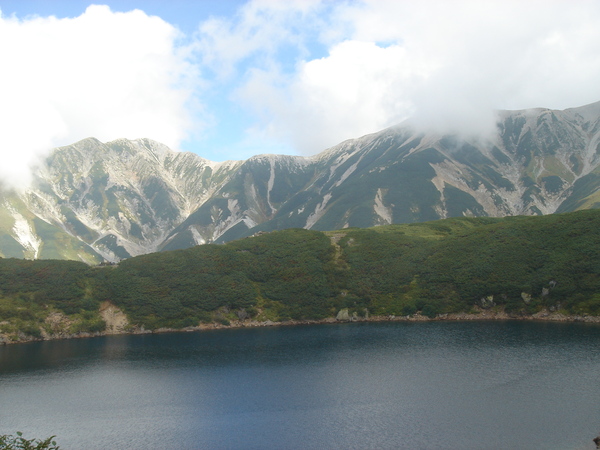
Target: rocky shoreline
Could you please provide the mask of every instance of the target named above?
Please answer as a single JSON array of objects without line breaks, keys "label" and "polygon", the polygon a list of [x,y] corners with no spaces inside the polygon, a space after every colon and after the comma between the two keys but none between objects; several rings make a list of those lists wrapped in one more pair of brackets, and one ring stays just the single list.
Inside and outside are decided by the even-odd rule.
[{"label": "rocky shoreline", "polygon": [[228,325],[220,323],[210,323],[181,329],[169,328],[161,328],[153,330],[147,330],[142,327],[128,326],[121,312],[109,308],[108,312],[118,318],[114,321],[104,315],[108,325],[106,331],[91,333],[84,332],[72,334],[63,333],[53,334],[44,334],[41,339],[23,335],[18,340],[10,339],[0,334],[0,345],[67,339],[87,338],[111,335],[131,335],[176,332],[196,332],[210,330],[286,326],[363,322],[421,322],[444,321],[485,321],[508,320],[532,321],[570,322],[600,323],[600,316],[576,315],[568,315],[544,310],[532,315],[513,315],[500,310],[496,311],[482,309],[474,313],[461,313],[441,314],[433,318],[417,314],[406,316],[396,316],[392,315],[359,317],[355,315],[339,314],[336,318],[332,317],[316,320],[292,320],[277,322],[268,320],[264,321],[250,320],[234,320]]}]

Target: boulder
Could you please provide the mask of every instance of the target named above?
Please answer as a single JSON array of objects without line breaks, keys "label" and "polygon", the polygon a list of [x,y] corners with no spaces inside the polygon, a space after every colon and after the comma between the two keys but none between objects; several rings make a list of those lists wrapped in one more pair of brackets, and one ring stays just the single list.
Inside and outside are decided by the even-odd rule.
[{"label": "boulder", "polygon": [[344,308],[339,311],[336,317],[336,320],[341,321],[350,321],[351,319],[350,315],[349,314],[348,308]]}]

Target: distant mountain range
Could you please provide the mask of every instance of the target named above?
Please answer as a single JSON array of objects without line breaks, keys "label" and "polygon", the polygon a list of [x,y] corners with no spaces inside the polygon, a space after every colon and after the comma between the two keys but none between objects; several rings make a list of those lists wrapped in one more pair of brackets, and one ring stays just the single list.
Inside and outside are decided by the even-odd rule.
[{"label": "distant mountain range", "polygon": [[180,249],[207,243],[220,243],[266,231],[288,228],[327,230],[397,223],[412,223],[459,216],[485,216],[538,215],[600,207],[600,102],[566,110],[537,109],[500,112],[497,136],[485,140],[418,132],[404,124],[342,143],[312,157],[261,155],[242,161],[212,162],[191,153],[178,153],[150,139],[129,140],[121,139],[106,143],[91,138],[54,150],[34,175],[32,187],[23,192],[0,191],[0,256],[37,259],[77,259],[93,264],[157,251]]}]

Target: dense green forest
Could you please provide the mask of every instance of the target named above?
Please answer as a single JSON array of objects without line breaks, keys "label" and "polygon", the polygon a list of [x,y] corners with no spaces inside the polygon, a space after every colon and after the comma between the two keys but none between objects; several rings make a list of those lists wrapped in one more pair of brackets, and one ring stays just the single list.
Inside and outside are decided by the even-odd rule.
[{"label": "dense green forest", "polygon": [[483,309],[502,310],[514,315],[532,314],[543,309],[574,315],[600,315],[600,209],[555,215],[499,218],[455,218],[432,222],[323,232],[294,229],[273,232],[220,245],[205,245],[183,250],[150,254],[125,260],[116,265],[94,267],[74,261],[0,259],[0,333],[12,339],[37,338],[54,334],[49,317],[67,317],[68,332],[101,332],[106,326],[99,313],[101,303],[109,301],[125,312],[132,327],[142,327],[148,330],[164,327],[181,328],[214,322],[225,324],[243,319],[282,321],[333,317],[346,307],[351,315],[412,315],[418,313],[430,317],[453,312],[477,312]]}]

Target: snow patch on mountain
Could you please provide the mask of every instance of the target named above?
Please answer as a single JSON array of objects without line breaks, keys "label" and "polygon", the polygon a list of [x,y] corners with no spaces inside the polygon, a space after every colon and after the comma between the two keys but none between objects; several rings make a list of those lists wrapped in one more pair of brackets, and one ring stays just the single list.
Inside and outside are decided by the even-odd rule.
[{"label": "snow patch on mountain", "polygon": [[327,181],[329,182],[334,176],[338,168],[344,164],[352,155],[352,153],[351,152],[347,152],[338,156],[331,164],[329,168],[329,177]]},{"label": "snow patch on mountain", "polygon": [[267,203],[270,209],[270,211],[271,215],[275,213],[277,211],[274,207],[271,202],[271,191],[273,190],[275,179],[275,168],[274,164],[272,160],[269,161],[270,166],[270,170],[269,179],[267,183]]},{"label": "snow patch on mountain", "polygon": [[322,202],[316,206],[315,211],[308,216],[306,224],[304,228],[311,229],[315,224],[323,215],[325,211],[327,204],[332,197],[332,193],[328,193],[323,196]]},{"label": "snow patch on mountain", "polygon": [[42,239],[36,234],[30,222],[26,220],[24,216],[12,208],[8,208],[14,219],[14,224],[12,228],[14,238],[25,250],[25,251],[31,255],[30,259],[38,259],[40,249],[43,243]]},{"label": "snow patch on mountain", "polygon": [[206,243],[205,239],[202,236],[199,232],[194,226],[192,226],[188,227],[188,229],[191,233],[193,238],[196,245],[202,245]]},{"label": "snow patch on mountain", "polygon": [[382,224],[393,224],[393,212],[391,208],[385,206],[383,202],[383,192],[380,187],[377,191],[375,198],[374,209],[375,213],[381,218],[383,222]]},{"label": "snow patch on mountain", "polygon": [[359,158],[357,162],[351,165],[338,180],[334,185],[334,187],[338,187],[356,170],[364,155],[363,153]]},{"label": "snow patch on mountain", "polygon": [[253,220],[253,219],[249,217],[246,217],[242,218],[242,220],[248,229],[250,229],[258,225],[258,223]]}]

